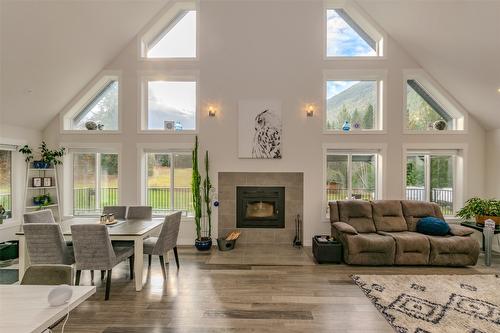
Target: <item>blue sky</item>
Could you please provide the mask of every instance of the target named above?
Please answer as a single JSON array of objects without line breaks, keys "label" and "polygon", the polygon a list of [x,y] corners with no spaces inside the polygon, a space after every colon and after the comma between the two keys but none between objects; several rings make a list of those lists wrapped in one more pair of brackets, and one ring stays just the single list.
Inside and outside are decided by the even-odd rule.
[{"label": "blue sky", "polygon": [[343,91],[347,89],[360,82],[361,81],[327,81],[327,87],[326,85],[327,91],[327,99],[329,99],[334,96],[337,95]]},{"label": "blue sky", "polygon": [[373,56],[377,54],[349,25],[337,14],[335,10],[327,10],[327,56]]}]

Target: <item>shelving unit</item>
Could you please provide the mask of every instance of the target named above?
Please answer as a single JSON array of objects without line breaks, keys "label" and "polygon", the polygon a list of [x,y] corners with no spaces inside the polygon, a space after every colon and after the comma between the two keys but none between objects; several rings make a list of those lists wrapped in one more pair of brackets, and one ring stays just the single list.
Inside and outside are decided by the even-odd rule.
[{"label": "shelving unit", "polygon": [[[51,209],[56,220],[60,222],[61,220],[59,190],[57,172],[57,168],[40,168],[42,169],[33,168],[33,163],[27,164],[26,176],[24,206],[24,211],[29,212],[41,209]],[[48,177],[52,178],[52,182],[51,186],[43,187],[45,186],[36,187],[32,186],[34,177],[38,177],[42,178],[42,186],[43,184],[43,178]],[[34,205],[34,197],[46,194],[50,195],[51,201],[49,205]]]}]

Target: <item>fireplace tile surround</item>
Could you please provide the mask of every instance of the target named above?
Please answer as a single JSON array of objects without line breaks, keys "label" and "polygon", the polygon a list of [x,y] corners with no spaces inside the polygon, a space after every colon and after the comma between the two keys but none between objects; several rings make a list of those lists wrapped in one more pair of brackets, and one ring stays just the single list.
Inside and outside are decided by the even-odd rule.
[{"label": "fireplace tile surround", "polygon": [[[218,237],[222,237],[232,230],[241,230],[242,232],[238,242],[248,244],[291,244],[295,235],[295,219],[298,213],[303,218],[303,173],[299,172],[220,172],[218,175],[218,199],[220,202],[218,209]],[[237,186],[276,186],[285,187],[285,228],[245,228],[237,229],[236,224]]]}]

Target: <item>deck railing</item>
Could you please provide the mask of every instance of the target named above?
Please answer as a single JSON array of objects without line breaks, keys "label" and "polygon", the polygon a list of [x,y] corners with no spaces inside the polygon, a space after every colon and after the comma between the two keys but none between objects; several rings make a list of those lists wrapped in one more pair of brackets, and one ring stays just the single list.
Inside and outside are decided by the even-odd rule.
[{"label": "deck railing", "polygon": [[10,211],[12,208],[12,198],[11,193],[0,193],[0,205],[3,206],[6,211]]}]

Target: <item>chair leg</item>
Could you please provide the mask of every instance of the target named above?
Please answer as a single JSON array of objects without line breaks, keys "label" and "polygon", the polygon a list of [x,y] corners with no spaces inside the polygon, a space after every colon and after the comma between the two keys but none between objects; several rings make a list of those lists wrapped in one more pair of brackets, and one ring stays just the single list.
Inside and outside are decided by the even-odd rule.
[{"label": "chair leg", "polygon": [[101,270],[101,280],[103,280],[105,276],[105,270]]},{"label": "chair leg", "polygon": [[130,273],[130,279],[132,280],[134,277],[134,266],[135,256],[133,255],[129,257]]},{"label": "chair leg", "polygon": [[105,293],[105,300],[109,300],[110,290],[111,284],[111,280],[112,270],[108,270],[107,273],[107,277]]},{"label": "chair leg", "polygon": [[177,269],[179,269],[179,261],[177,248],[176,246],[173,248],[175,260],[176,261]]},{"label": "chair leg", "polygon": [[152,254],[148,255],[148,268],[152,267],[151,266],[152,260],[152,255],[150,255]]},{"label": "chair leg", "polygon": [[90,271],[91,275],[91,285],[94,281],[94,271],[92,270]]},{"label": "chair leg", "polygon": [[75,281],[75,285],[78,286],[80,282],[81,272],[81,270],[77,270],[76,272]]},{"label": "chair leg", "polygon": [[164,259],[162,255],[159,256],[159,257],[161,269],[162,269],[162,273],[165,280],[166,278],[166,272],[165,268]]}]

